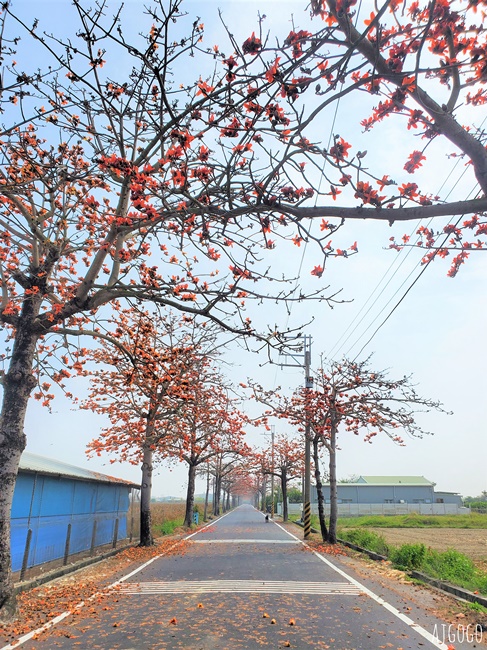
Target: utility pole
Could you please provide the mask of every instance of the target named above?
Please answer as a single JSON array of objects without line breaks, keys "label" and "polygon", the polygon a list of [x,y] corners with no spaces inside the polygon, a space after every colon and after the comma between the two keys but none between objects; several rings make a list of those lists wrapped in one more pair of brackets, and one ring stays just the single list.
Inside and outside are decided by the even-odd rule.
[{"label": "utility pole", "polygon": [[[304,504],[304,514],[303,518],[304,538],[308,538],[311,532],[311,454],[310,423],[307,408],[305,411],[305,470],[304,493],[303,498]],[[313,387],[313,379],[310,374],[311,358],[311,336],[304,336],[304,356],[305,386],[306,392]]]},{"label": "utility pole", "polygon": [[271,424],[271,518],[274,518],[274,479],[275,479],[274,475],[275,467],[274,455],[275,433],[275,426]]},{"label": "utility pole", "polygon": [[[304,539],[308,538],[311,532],[311,435],[309,418],[306,408],[305,413],[305,462],[304,479],[303,502],[303,517]],[[284,355],[292,358],[295,363],[280,363],[281,366],[300,367],[304,369],[305,377],[305,387],[306,391],[310,390],[313,386],[313,379],[311,375],[311,345],[312,339],[310,335],[296,337],[303,344],[299,346],[298,353],[284,353]]]}]

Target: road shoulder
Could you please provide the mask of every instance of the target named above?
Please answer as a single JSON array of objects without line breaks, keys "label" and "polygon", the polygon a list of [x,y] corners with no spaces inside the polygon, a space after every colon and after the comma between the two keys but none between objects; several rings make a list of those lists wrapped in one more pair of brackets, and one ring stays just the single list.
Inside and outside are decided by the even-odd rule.
[{"label": "road shoulder", "polygon": [[[469,625],[471,630],[477,625],[484,626],[483,642],[468,647],[487,647],[487,614],[473,610],[470,604],[451,597],[436,589],[409,578],[405,572],[394,569],[389,561],[374,561],[364,555],[340,545],[333,546],[322,544],[319,534],[312,534],[308,545],[369,589],[425,628],[432,632],[432,621],[438,620],[448,627],[466,629]],[[302,536],[302,531],[291,523],[279,524],[294,536]]]}]

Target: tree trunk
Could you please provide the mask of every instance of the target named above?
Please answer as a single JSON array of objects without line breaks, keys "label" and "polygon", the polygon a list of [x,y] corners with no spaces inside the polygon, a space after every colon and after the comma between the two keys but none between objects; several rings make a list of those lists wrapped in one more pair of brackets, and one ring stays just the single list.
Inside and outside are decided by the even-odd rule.
[{"label": "tree trunk", "polygon": [[230,509],[230,489],[227,490],[226,505],[226,510],[229,511]]},{"label": "tree trunk", "polygon": [[[3,380],[3,401],[0,419],[0,580],[0,620],[5,621],[11,620],[16,616],[17,606],[11,575],[10,525],[11,509],[16,479],[21,456],[26,444],[24,429],[25,415],[30,394],[36,384],[32,371],[38,335],[32,331],[30,327],[19,325],[17,330],[9,369]],[[33,305],[25,306],[23,311],[31,309]]]},{"label": "tree trunk", "polygon": [[144,447],[142,470],[141,495],[140,518],[140,546],[150,546],[154,544],[152,532],[151,501],[152,480],[153,464],[152,466],[153,454],[151,447]]},{"label": "tree trunk", "polygon": [[209,464],[207,467],[207,475],[206,490],[205,499],[204,512],[204,516],[203,518],[205,522],[207,521],[208,511],[209,496],[210,484],[210,477]]},{"label": "tree trunk", "polygon": [[261,508],[262,512],[266,512],[266,493],[267,483],[265,475],[262,482],[261,497]]},{"label": "tree trunk", "polygon": [[288,508],[287,485],[288,481],[287,476],[287,472],[285,468],[283,468],[281,475],[282,502],[283,506],[283,522],[288,522]]},{"label": "tree trunk", "polygon": [[318,439],[315,435],[313,439],[313,457],[315,468],[315,477],[318,501],[318,508],[320,527],[322,538],[324,542],[328,541],[328,533],[326,523],[324,508],[324,499],[321,478],[319,466]]},{"label": "tree trunk", "polygon": [[188,481],[186,503],[186,509],[184,522],[184,526],[190,528],[193,522],[194,502],[195,487],[196,469],[196,465],[189,464],[188,473]]},{"label": "tree trunk", "polygon": [[218,467],[215,481],[216,481],[215,485],[216,485],[215,489],[216,493],[216,499],[215,516],[219,516],[220,514],[222,502],[222,479],[221,468]]},{"label": "tree trunk", "polygon": [[214,516],[218,516],[219,512],[219,505],[218,484],[218,469],[216,469],[216,473],[214,478],[213,487],[213,514]]},{"label": "tree trunk", "polygon": [[332,544],[336,544],[337,540],[336,534],[338,510],[337,499],[337,488],[336,465],[336,429],[334,425],[332,425],[330,434],[329,465],[330,498],[330,515],[328,541]]},{"label": "tree trunk", "polygon": [[216,501],[216,475],[215,475],[212,480],[212,512],[215,517]]}]

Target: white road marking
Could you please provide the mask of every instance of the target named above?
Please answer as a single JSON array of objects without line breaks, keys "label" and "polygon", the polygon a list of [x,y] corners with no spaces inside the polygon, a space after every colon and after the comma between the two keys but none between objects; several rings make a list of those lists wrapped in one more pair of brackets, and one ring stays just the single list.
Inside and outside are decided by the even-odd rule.
[{"label": "white road marking", "polygon": [[[363,593],[367,595],[413,629],[420,635],[427,640],[435,647],[441,650],[448,650],[448,646],[442,642],[384,600],[362,585],[356,580],[334,565],[327,559],[312,549],[304,542],[275,522],[271,521],[288,535],[308,549],[312,551],[318,558],[343,577],[351,584],[356,586]],[[199,533],[203,532],[229,514],[229,512],[201,529],[177,542],[164,552],[143,564],[135,570],[118,580],[101,592],[96,593],[86,600],[78,604],[74,610],[80,609],[103,593],[112,588],[121,585],[156,560],[163,556],[182,541],[186,541],[191,539]],[[15,640],[13,643],[3,647],[0,650],[14,650],[39,634],[49,629],[69,616],[74,612],[66,611],[39,628]]]},{"label": "white road marking", "polygon": [[298,540],[279,540],[257,539],[206,539],[198,540],[194,539],[190,542],[197,544],[291,544],[293,545],[302,543]]},{"label": "white road marking", "polygon": [[429,641],[435,647],[441,650],[449,650],[449,646],[442,642],[438,638],[416,623],[412,619],[405,615],[392,605],[350,576],[344,571],[336,566],[328,559],[313,549],[305,542],[297,537],[275,522],[272,522],[294,539],[298,541],[329,567],[356,586],[365,594],[371,598],[404,623],[414,630],[421,636]]},{"label": "white road marking", "polygon": [[284,581],[240,580],[204,580],[202,581],[167,581],[132,583],[126,583],[121,586],[119,593],[136,595],[198,593],[266,593],[320,595],[359,595],[363,592],[355,585],[349,582],[306,582]]},{"label": "white road marking", "polygon": [[162,557],[182,542],[190,539],[199,532],[202,532],[221,519],[231,513],[228,513],[204,527],[200,530],[178,541],[159,555],[152,558],[130,573],[124,576],[104,589],[102,592],[98,592],[89,597],[86,601],[82,601],[76,605],[73,611],[66,611],[46,623],[40,627],[16,639],[13,643],[2,647],[0,650],[14,650],[28,641],[53,627],[71,615],[75,611],[79,610],[96,598],[106,593],[115,587],[117,587],[144,569],[156,560]]}]

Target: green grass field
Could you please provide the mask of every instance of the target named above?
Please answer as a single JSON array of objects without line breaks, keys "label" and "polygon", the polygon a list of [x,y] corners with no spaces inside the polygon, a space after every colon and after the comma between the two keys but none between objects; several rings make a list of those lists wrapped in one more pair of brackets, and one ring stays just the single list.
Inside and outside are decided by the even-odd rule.
[{"label": "green grass field", "polygon": [[390,515],[362,516],[349,518],[339,517],[338,522],[338,528],[367,528],[371,527],[376,528],[458,528],[487,529],[487,514],[473,513],[469,515],[444,515],[434,516],[414,514],[404,515]]},{"label": "green grass field", "polygon": [[[435,516],[425,515],[421,515],[413,513],[408,515],[375,515],[351,517],[338,517],[338,528],[446,528],[477,529],[487,529],[487,514],[473,513],[469,515],[441,515]],[[319,528],[319,522],[318,515],[311,516],[312,527]],[[296,520],[300,518],[300,515],[292,515],[289,520]]]}]

